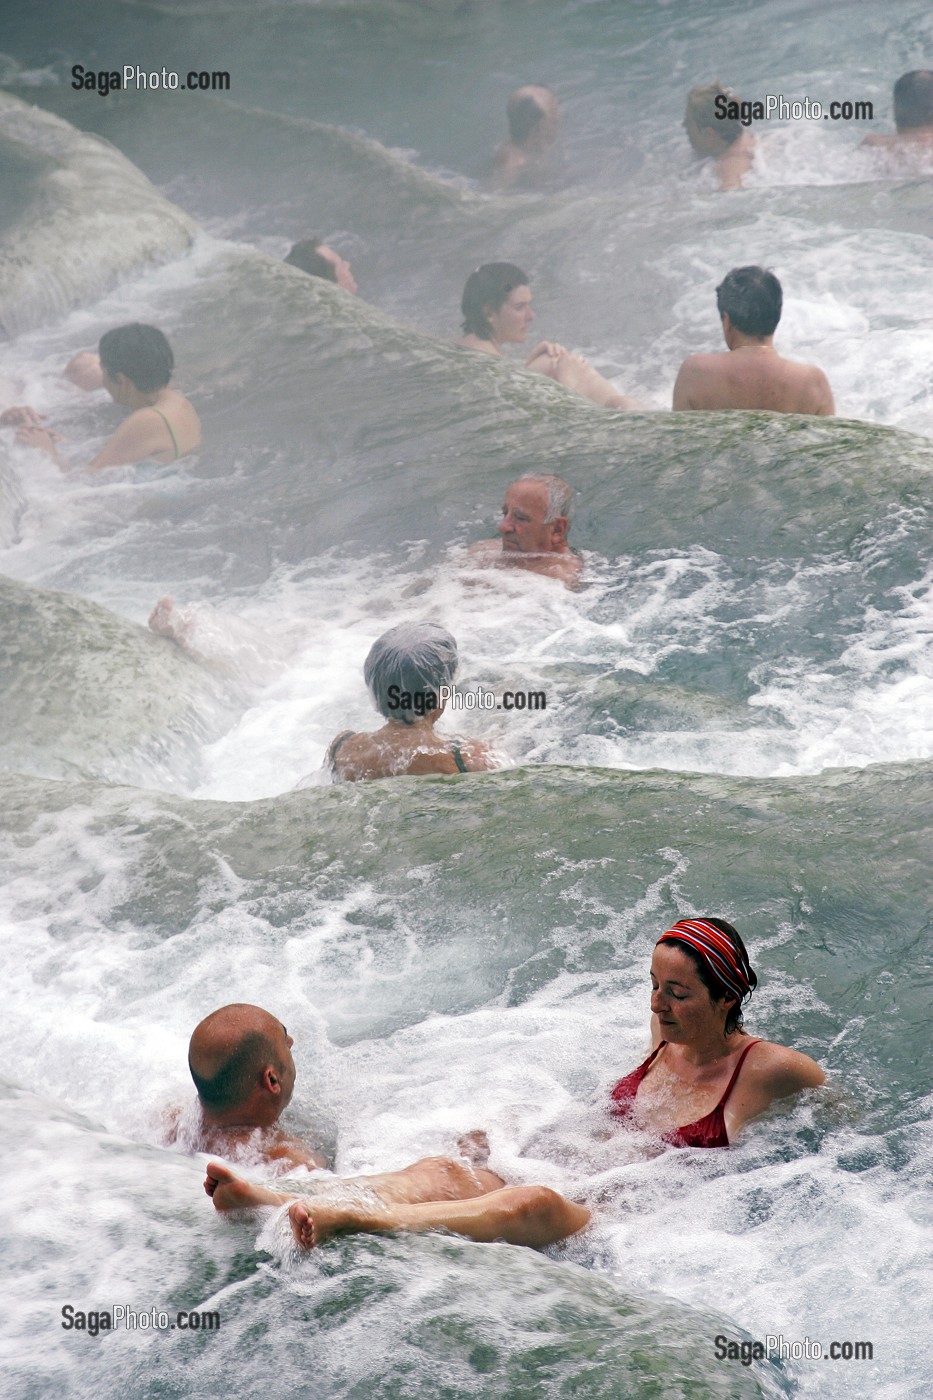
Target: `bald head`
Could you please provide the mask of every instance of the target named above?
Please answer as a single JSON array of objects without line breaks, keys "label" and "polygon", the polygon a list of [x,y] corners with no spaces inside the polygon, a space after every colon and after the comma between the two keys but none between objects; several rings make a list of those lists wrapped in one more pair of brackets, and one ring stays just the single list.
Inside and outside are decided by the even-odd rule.
[{"label": "bald head", "polygon": [[291,1053],[292,1041],[281,1022],[259,1006],[238,1003],[222,1007],[201,1021],[193,1033],[189,1045],[189,1067],[205,1114],[215,1121],[262,1127],[271,1125],[288,1104],[294,1087],[295,1069]]},{"label": "bald head", "polygon": [[507,101],[507,116],[511,141],[523,149],[532,146],[543,148],[554,143],[558,135],[560,114],[558,102],[553,92],[545,86],[529,85],[514,90]]},{"label": "bald head", "polygon": [[103,380],[99,354],[91,351],[83,351],[73,356],[63,371],[64,377],[76,387],[86,392],[91,392],[103,389]]}]

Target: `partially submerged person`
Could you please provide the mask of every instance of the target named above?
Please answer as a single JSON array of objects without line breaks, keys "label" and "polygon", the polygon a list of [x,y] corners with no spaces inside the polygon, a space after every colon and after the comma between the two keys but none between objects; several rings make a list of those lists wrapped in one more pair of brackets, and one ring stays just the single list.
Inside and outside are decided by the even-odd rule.
[{"label": "partially submerged person", "polygon": [[[111,329],[100,338],[99,351],[103,385],[115,403],[131,411],[88,466],[92,470],[133,464],[147,459],[166,464],[196,450],[202,441],[199,417],[187,398],[168,386],[175,363],[167,338],[157,327],[135,323]],[[64,469],[71,467],[56,448],[56,435],[38,426],[23,426],[18,435],[21,441],[46,453]]]},{"label": "partially submerged person", "polygon": [[[457,342],[461,347],[501,356],[503,344],[524,344],[535,316],[531,306],[531,295],[527,275],[516,265],[509,263],[490,263],[479,266],[467,279],[461,301],[464,336]],[[536,345],[524,363],[527,368],[546,375],[567,388],[603,407],[633,409],[638,407],[636,401],[618,391],[581,356],[573,354],[557,343],[543,341]]]},{"label": "partially submerged person", "polygon": [[699,157],[712,159],[720,191],[741,188],[744,176],[752,169],[757,139],[739,119],[726,113],[726,105],[740,101],[735,94],[717,81],[706,85],[695,86],[688,94],[683,125],[693,150]]},{"label": "partially submerged person", "polygon": [[77,353],[71,358],[63,371],[63,376],[75,387],[85,392],[95,392],[104,388],[103,370],[98,352],[88,350]]},{"label": "partially submerged person", "polygon": [[829,415],[836,413],[833,397],[826,375],[816,366],[798,363],[779,356],[772,340],[782,312],[782,287],[772,272],[753,265],[732,269],[715,291],[727,352],[690,355],[681,365],[673,392],[673,410],[761,409],[781,413]]},{"label": "partially submerged person", "polygon": [[364,677],[371,696],[387,723],[373,733],[342,732],[330,744],[325,761],[339,779],[354,781],[400,776],[448,775],[489,770],[497,766],[490,748],[479,740],[457,741],[437,734],[434,729],[447,704],[441,690],[452,688],[458,664],[457,644],[450,632],[435,623],[401,623],[382,634],[371,647],[364,665]]},{"label": "partially submerged person", "polygon": [[244,1148],[268,1162],[313,1168],[326,1166],[323,1158],[278,1126],[278,1119],[291,1101],[297,1072],[291,1052],[293,1040],[282,1023],[262,1008],[248,1004],[230,1004],[211,1013],[198,1024],[189,1040],[188,1065],[197,1092],[200,1115],[199,1129],[194,1150],[235,1158]]},{"label": "partially submerged person", "polygon": [[485,540],[474,543],[469,550],[470,561],[492,566],[519,568],[558,579],[570,588],[578,583],[583,565],[582,558],[569,546],[568,533],[574,508],[573,491],[565,481],[553,474],[528,473],[511,484],[506,491],[498,530],[499,540]]},{"label": "partially submerged person", "polygon": [[331,281],[351,294],[357,294],[357,284],[353,276],[350,262],[343,258],[319,239],[315,237],[297,242],[290,250],[284,260],[288,264],[297,268],[312,276]]},{"label": "partially submerged person", "polygon": [[550,88],[542,85],[527,85],[512,91],[507,103],[508,140],[499,147],[494,160],[494,181],[503,189],[518,181],[537,178],[546,173],[551,161],[560,126],[560,111],[557,98]]},{"label": "partially submerged person", "polygon": [[868,147],[880,148],[900,157],[906,157],[915,163],[918,159],[925,167],[933,158],[933,70],[914,70],[902,75],[894,85],[893,100],[896,135],[869,135],[861,144]]},{"label": "partially submerged person", "polygon": [[[589,1221],[589,1211],[540,1186],[509,1187],[485,1165],[488,1148],[483,1134],[472,1134],[463,1139],[464,1161],[443,1157],[426,1157],[398,1171],[342,1180],[327,1176],[314,1180],[328,1193],[307,1199],[246,1181],[221,1161],[209,1161],[204,1186],[218,1211],[289,1203],[292,1228],[298,1244],[309,1248],[336,1233],[445,1228],[477,1240],[499,1240],[541,1248],[578,1231]],[[236,1004],[218,1009],[199,1024],[191,1038],[189,1063],[201,1106],[204,1131],[194,1150],[237,1156],[247,1144],[268,1163],[307,1167],[313,1172],[325,1165],[316,1153],[275,1126],[290,1099],[296,1078],[290,1038],[281,1022],[260,1007]]]},{"label": "partially submerged person", "polygon": [[719,918],[699,917],[679,921],[656,942],[651,965],[652,1052],[639,1067],[617,1082],[611,1092],[611,1116],[656,1134],[673,1147],[727,1147],[747,1121],[765,1111],[773,1102],[824,1083],[824,1072],[814,1060],[798,1051],[748,1035],[742,1024],[742,1006],[758,983],[742,939],[731,924]]}]

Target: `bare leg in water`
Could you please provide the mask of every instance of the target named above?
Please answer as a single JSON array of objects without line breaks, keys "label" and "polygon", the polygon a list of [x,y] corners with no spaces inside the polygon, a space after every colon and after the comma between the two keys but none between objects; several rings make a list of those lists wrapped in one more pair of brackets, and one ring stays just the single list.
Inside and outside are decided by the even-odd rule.
[{"label": "bare leg in water", "polygon": [[590,1212],[543,1186],[505,1187],[494,1173],[482,1168],[469,1168],[445,1158],[429,1158],[397,1173],[353,1179],[347,1184],[366,1187],[378,1197],[381,1204],[340,1203],[318,1198],[308,1200],[245,1181],[219,1162],[208,1163],[205,1189],[220,1210],[289,1203],[289,1218],[296,1241],[302,1249],[318,1245],[335,1234],[445,1229],[479,1242],[499,1241],[540,1248],[578,1232],[589,1222]]},{"label": "bare leg in water", "polygon": [[[501,1178],[483,1165],[472,1165],[442,1157],[423,1158],[400,1171],[345,1179],[332,1183],[337,1191],[343,1186],[363,1188],[372,1193],[387,1206],[461,1200],[481,1196],[500,1189],[504,1184]],[[262,1205],[279,1205],[296,1199],[295,1193],[279,1191],[249,1182],[221,1163],[213,1161],[208,1164],[204,1186],[219,1211]]]}]

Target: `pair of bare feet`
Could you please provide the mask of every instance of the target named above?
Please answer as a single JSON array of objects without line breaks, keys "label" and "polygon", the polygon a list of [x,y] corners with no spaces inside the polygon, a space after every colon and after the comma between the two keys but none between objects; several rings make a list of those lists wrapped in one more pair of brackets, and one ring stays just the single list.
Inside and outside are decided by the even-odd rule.
[{"label": "pair of bare feet", "polygon": [[357,1209],[329,1202],[315,1201],[312,1209],[307,1201],[251,1183],[221,1163],[213,1161],[208,1163],[204,1186],[218,1211],[227,1211],[265,1206],[280,1206],[290,1201],[288,1215],[293,1234],[299,1247],[309,1249],[338,1233],[365,1229],[362,1213]]}]

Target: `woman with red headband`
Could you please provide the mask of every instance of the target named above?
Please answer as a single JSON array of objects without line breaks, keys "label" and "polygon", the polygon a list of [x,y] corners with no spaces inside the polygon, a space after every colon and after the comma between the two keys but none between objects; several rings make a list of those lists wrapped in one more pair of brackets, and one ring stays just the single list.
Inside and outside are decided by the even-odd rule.
[{"label": "woman with red headband", "polygon": [[825,1077],[817,1062],[800,1052],[748,1035],[742,1025],[742,1006],[758,983],[743,942],[732,925],[721,919],[705,917],[681,920],[661,936],[654,950],[651,968],[653,1050],[643,1064],[613,1086],[610,1114],[656,1134],[672,1146],[727,1147],[747,1121],[764,1111],[772,1102],[823,1083]]}]

